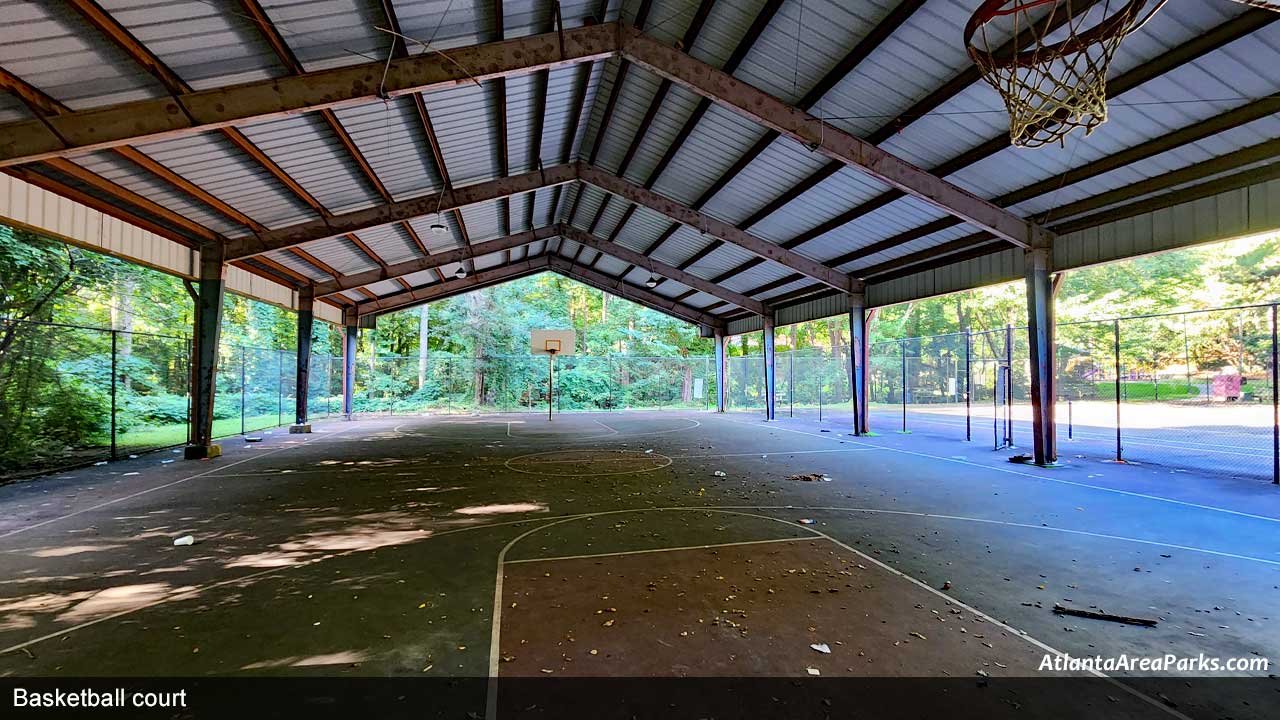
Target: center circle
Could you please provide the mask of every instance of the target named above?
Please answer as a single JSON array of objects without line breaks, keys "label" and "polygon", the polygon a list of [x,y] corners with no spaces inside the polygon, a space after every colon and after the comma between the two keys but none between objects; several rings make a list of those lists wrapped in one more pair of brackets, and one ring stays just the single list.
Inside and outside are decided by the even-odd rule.
[{"label": "center circle", "polygon": [[651,451],[596,449],[560,450],[523,455],[507,460],[505,465],[508,469],[522,473],[549,476],[576,477],[633,474],[653,471],[670,465],[672,461],[670,457]]}]

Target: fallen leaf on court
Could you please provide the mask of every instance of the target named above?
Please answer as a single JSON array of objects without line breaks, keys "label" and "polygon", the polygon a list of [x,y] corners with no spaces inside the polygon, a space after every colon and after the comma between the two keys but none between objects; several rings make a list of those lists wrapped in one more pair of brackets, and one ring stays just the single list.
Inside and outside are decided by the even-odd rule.
[{"label": "fallen leaf on court", "polygon": [[825,643],[810,644],[810,647],[813,650],[823,654],[830,654],[831,650],[829,646]]},{"label": "fallen leaf on court", "polygon": [[919,639],[923,640],[927,640],[927,637],[922,634],[918,632],[913,631],[908,634]]},{"label": "fallen leaf on court", "polygon": [[808,675],[813,676],[820,676],[820,672],[818,668],[809,667],[807,670]]}]

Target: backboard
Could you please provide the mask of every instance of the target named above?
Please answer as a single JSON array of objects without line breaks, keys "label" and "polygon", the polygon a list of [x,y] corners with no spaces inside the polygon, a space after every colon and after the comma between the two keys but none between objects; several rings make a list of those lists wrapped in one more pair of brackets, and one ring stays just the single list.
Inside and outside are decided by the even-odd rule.
[{"label": "backboard", "polygon": [[531,353],[535,355],[549,355],[553,349],[556,356],[575,355],[576,335],[575,330],[542,329],[544,330],[532,330],[531,335]]}]

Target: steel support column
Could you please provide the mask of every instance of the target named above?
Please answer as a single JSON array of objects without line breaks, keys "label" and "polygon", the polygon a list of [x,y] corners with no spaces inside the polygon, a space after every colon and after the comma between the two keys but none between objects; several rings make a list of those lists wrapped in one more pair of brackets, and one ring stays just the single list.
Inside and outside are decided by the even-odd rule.
[{"label": "steel support column", "polygon": [[854,416],[854,435],[859,436],[867,433],[867,398],[866,389],[868,352],[866,346],[866,335],[867,323],[865,297],[863,291],[848,294],[849,306],[850,350],[850,385],[852,389],[851,398]]},{"label": "steel support column", "polygon": [[771,314],[763,316],[763,343],[765,382],[766,420],[771,421],[775,420],[776,400],[775,353],[774,337],[775,333],[775,322],[773,316]]},{"label": "steel support column", "polygon": [[1033,431],[1033,462],[1038,465],[1052,464],[1057,461],[1054,413],[1056,396],[1055,385],[1053,290],[1050,275],[1051,249],[1042,247],[1027,250],[1025,254],[1026,272],[1026,289],[1028,308],[1028,329]]},{"label": "steel support column", "polygon": [[714,334],[715,356],[716,400],[716,411],[723,414],[726,410],[726,348],[727,338],[723,330],[716,329]]},{"label": "steel support column", "polygon": [[191,408],[191,439],[183,454],[186,459],[205,459],[221,456],[221,447],[212,443],[216,377],[225,279],[224,247],[218,243],[211,243],[201,248],[196,292],[192,349]]},{"label": "steel support column", "polygon": [[354,417],[353,401],[357,345],[359,335],[358,316],[353,312],[348,311],[344,316],[343,368],[342,377],[342,387],[343,391],[342,412],[344,419],[351,421]]},{"label": "steel support column", "polygon": [[309,374],[312,344],[314,296],[314,287],[308,286],[301,289],[298,296],[295,409],[295,424],[290,427],[290,433],[299,434],[312,432],[308,417],[309,391]]}]

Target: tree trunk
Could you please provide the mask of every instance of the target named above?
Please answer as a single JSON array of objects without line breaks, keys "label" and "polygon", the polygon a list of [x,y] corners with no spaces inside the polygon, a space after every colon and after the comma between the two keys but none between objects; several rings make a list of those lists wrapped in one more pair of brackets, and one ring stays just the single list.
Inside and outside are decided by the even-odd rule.
[{"label": "tree trunk", "polygon": [[427,378],[429,353],[429,304],[423,304],[420,309],[418,360],[418,381],[417,386],[420,391],[425,386]]},{"label": "tree trunk", "polygon": [[692,401],[693,370],[690,365],[685,364],[683,368],[683,377],[681,393],[681,398],[682,402],[687,404]]}]

